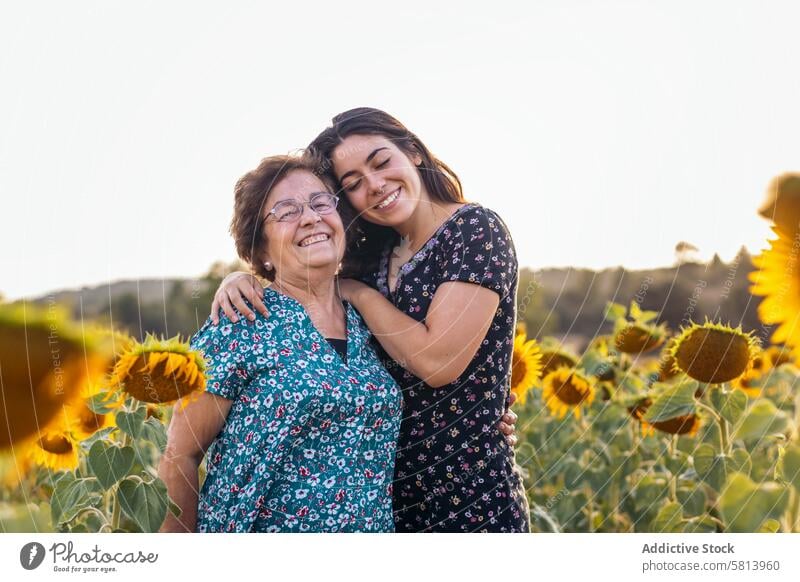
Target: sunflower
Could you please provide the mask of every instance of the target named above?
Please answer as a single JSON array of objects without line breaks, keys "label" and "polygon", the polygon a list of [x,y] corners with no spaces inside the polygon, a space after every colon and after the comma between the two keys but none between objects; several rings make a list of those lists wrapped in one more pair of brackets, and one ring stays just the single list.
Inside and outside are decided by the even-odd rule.
[{"label": "sunflower", "polygon": [[642,420],[652,403],[651,397],[644,397],[627,408],[628,412],[633,418],[641,423],[642,436],[653,435],[656,430],[669,434],[680,435],[687,434],[694,437],[700,426],[700,419],[696,414],[692,413],[675,417],[661,421],[649,422]]},{"label": "sunflower", "polygon": [[67,404],[64,408],[64,423],[77,439],[84,440],[99,430],[114,425],[115,414],[113,410],[106,413],[98,413],[91,409],[87,402],[100,396],[104,407],[108,409],[117,409],[123,404],[123,399],[114,397],[114,393],[103,394],[97,383],[91,387],[82,389],[80,396]]},{"label": "sunflower", "polygon": [[79,445],[69,432],[61,430],[47,430],[42,432],[36,440],[29,446],[29,454],[35,463],[55,471],[64,469],[73,471],[78,465],[78,453]]},{"label": "sunflower", "polygon": [[183,407],[205,389],[205,363],[200,353],[190,349],[188,345],[177,337],[166,340],[161,340],[149,335],[144,342],[135,344],[123,353],[114,367],[113,384],[127,394],[145,403],[166,404],[182,399]]},{"label": "sunflower", "polygon": [[660,346],[664,343],[666,335],[666,329],[662,326],[655,326],[638,323],[629,323],[620,329],[616,334],[614,340],[616,348],[622,352],[630,354],[637,354],[650,351]]},{"label": "sunflower", "polygon": [[543,377],[561,367],[566,367],[571,368],[576,366],[578,362],[578,358],[567,352],[559,348],[550,348],[548,349],[543,349],[541,354],[542,372]]},{"label": "sunflower", "polygon": [[682,435],[687,434],[694,437],[700,426],[700,420],[697,414],[688,414],[661,421],[650,423],[653,428],[662,432],[675,435]]},{"label": "sunflower", "polygon": [[662,351],[659,359],[658,378],[659,382],[664,382],[676,376],[680,373],[676,365],[672,352],[675,345],[675,338],[671,338]]},{"label": "sunflower", "polygon": [[652,404],[652,400],[646,396],[631,406],[627,407],[628,412],[634,419],[640,423],[642,436],[646,436],[654,434],[654,430],[653,426],[643,420],[643,418],[647,410]]},{"label": "sunflower", "polygon": [[594,385],[589,378],[577,370],[561,367],[551,372],[544,377],[543,384],[543,397],[548,407],[552,413],[560,418],[564,418],[568,412],[572,412],[577,419],[581,418],[581,405],[589,405],[593,402],[595,395]]},{"label": "sunflower", "polygon": [[[13,489],[25,487],[24,482],[29,475],[34,464],[30,454],[30,444],[22,442],[17,442],[14,447],[4,452],[0,453],[0,488]],[[21,455],[17,450],[21,451]]]},{"label": "sunflower", "polygon": [[10,305],[0,305],[0,367],[3,381],[0,390],[0,416],[6,426],[0,432],[0,450],[34,436],[49,425],[62,410],[63,406],[73,400],[86,385],[100,380],[107,372],[113,358],[113,352],[96,329],[87,329],[69,320],[65,311],[54,304],[46,309],[24,302]]},{"label": "sunflower", "polygon": [[775,177],[768,186],[765,200],[758,212],[764,217],[774,222],[783,230],[788,233],[796,233],[800,228],[800,174],[794,173],[788,173]]},{"label": "sunflower", "polygon": [[514,340],[512,365],[511,370],[511,392],[516,394],[520,404],[524,404],[529,390],[541,376],[542,366],[541,362],[542,356],[539,346],[535,340],[528,340],[524,334],[517,334]]},{"label": "sunflower", "polygon": [[777,368],[784,364],[794,364],[794,359],[791,350],[783,346],[772,345],[768,347],[766,351],[767,356],[769,357],[770,363],[773,368]]},{"label": "sunflower", "polygon": [[753,294],[765,297],[758,307],[759,320],[768,325],[779,325],[771,337],[773,343],[785,343],[794,349],[796,354],[800,352],[800,260],[800,233],[792,235],[780,227],[773,227],[773,231],[778,235],[777,239],[770,241],[770,249],[753,258],[753,262],[757,269],[748,275],[753,284],[750,289]]},{"label": "sunflower", "polygon": [[744,333],[741,329],[706,321],[703,325],[695,324],[682,330],[681,334],[677,336],[671,353],[678,368],[692,378],[701,382],[717,384],[729,381],[742,375],[748,368],[757,348],[757,340],[749,333]]},{"label": "sunflower", "polygon": [[[609,345],[610,341],[610,336],[602,335],[596,337],[590,344],[588,350],[583,356],[598,360],[592,367],[591,374],[601,382],[613,383],[616,377],[614,362],[611,356]],[[610,398],[611,395],[609,389],[603,384],[601,384],[604,394]],[[588,373],[588,367],[584,367]]]},{"label": "sunflower", "polygon": [[752,357],[750,367],[739,377],[731,381],[732,386],[745,392],[751,398],[758,397],[761,392],[764,377],[769,372],[772,367],[772,362],[769,353],[765,350],[758,348]]},{"label": "sunflower", "polygon": [[739,377],[731,381],[731,386],[743,391],[751,398],[756,398],[760,393],[762,388],[761,384],[764,374],[753,369],[749,369]]}]

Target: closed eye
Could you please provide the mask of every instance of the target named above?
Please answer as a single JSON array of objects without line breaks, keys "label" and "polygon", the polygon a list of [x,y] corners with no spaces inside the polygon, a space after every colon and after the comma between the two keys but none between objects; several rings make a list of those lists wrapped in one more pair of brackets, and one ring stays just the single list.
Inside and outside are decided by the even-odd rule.
[{"label": "closed eye", "polygon": [[359,187],[361,181],[362,180],[358,179],[345,186],[345,190],[349,192],[353,192],[354,191]]},{"label": "closed eye", "polygon": [[376,165],[376,168],[381,168],[387,165],[391,159],[391,157],[388,157],[387,159]]}]

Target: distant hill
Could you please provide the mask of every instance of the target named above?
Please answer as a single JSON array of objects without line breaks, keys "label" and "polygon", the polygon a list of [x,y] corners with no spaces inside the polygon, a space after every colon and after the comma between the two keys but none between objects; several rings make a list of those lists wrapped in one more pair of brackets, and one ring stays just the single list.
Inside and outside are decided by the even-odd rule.
[{"label": "distant hill", "polygon": [[[607,301],[628,304],[635,299],[642,308],[660,312],[660,319],[675,331],[692,320],[701,322],[707,317],[742,326],[747,331],[754,330],[765,340],[770,332],[760,324],[755,311],[760,300],[750,295],[747,274],[753,270],[751,256],[743,249],[732,262],[725,263],[715,256],[709,263],[686,262],[675,266],[644,270],[627,270],[621,267],[597,271],[571,268],[521,269],[518,299],[520,322],[525,320],[530,336],[556,335],[573,344],[580,344],[609,329],[609,323],[604,321],[604,309]],[[225,273],[241,266],[215,264],[205,276],[197,279],[149,279],[120,281],[76,290],[59,290],[34,300],[43,303],[54,300],[67,306],[75,316],[110,321],[139,337],[148,332],[166,335],[192,335],[206,318],[214,292]]]},{"label": "distant hill", "polygon": [[[142,304],[147,304],[161,300],[168,296],[179,279],[142,279],[138,280],[125,280],[108,283],[93,287],[83,287],[79,289],[59,290],[33,299],[33,301],[41,303],[53,301],[66,306],[79,316],[81,302],[85,313],[95,314],[107,305],[111,299],[128,294],[136,296]],[[192,285],[192,280],[185,280]]]}]

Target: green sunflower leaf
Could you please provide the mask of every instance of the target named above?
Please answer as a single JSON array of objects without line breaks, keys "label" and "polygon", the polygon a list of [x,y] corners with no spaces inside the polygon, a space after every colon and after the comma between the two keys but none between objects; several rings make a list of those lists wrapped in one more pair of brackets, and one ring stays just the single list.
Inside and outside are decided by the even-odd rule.
[{"label": "green sunflower leaf", "polygon": [[157,478],[147,483],[137,476],[126,477],[119,485],[118,496],[122,510],[135,522],[142,532],[156,532],[164,522],[168,511],[169,503],[166,486],[161,480]]},{"label": "green sunflower leaf", "polygon": [[663,387],[663,391],[654,400],[652,404],[648,409],[643,419],[649,423],[664,421],[677,417],[694,413],[696,409],[695,391],[697,390],[699,384],[695,381],[685,381],[673,386],[655,382],[654,387]]}]

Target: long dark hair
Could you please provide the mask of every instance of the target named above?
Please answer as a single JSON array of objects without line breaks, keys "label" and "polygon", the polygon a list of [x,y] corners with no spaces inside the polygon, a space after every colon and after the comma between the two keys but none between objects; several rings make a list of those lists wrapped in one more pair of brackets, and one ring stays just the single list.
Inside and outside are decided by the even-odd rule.
[{"label": "long dark hair", "polygon": [[339,186],[340,210],[347,233],[346,251],[340,276],[360,278],[375,271],[381,253],[386,246],[397,242],[399,235],[390,227],[374,224],[362,218],[350,204],[333,171],[333,151],[348,137],[354,135],[380,135],[390,140],[402,151],[411,157],[418,156],[422,161],[418,168],[423,184],[432,199],[444,202],[465,202],[459,178],[446,164],[434,156],[419,138],[399,121],[384,111],[367,107],[359,107],[336,115],[332,120],[332,125],[321,132],[308,146],[306,153],[314,159],[319,171]]}]

